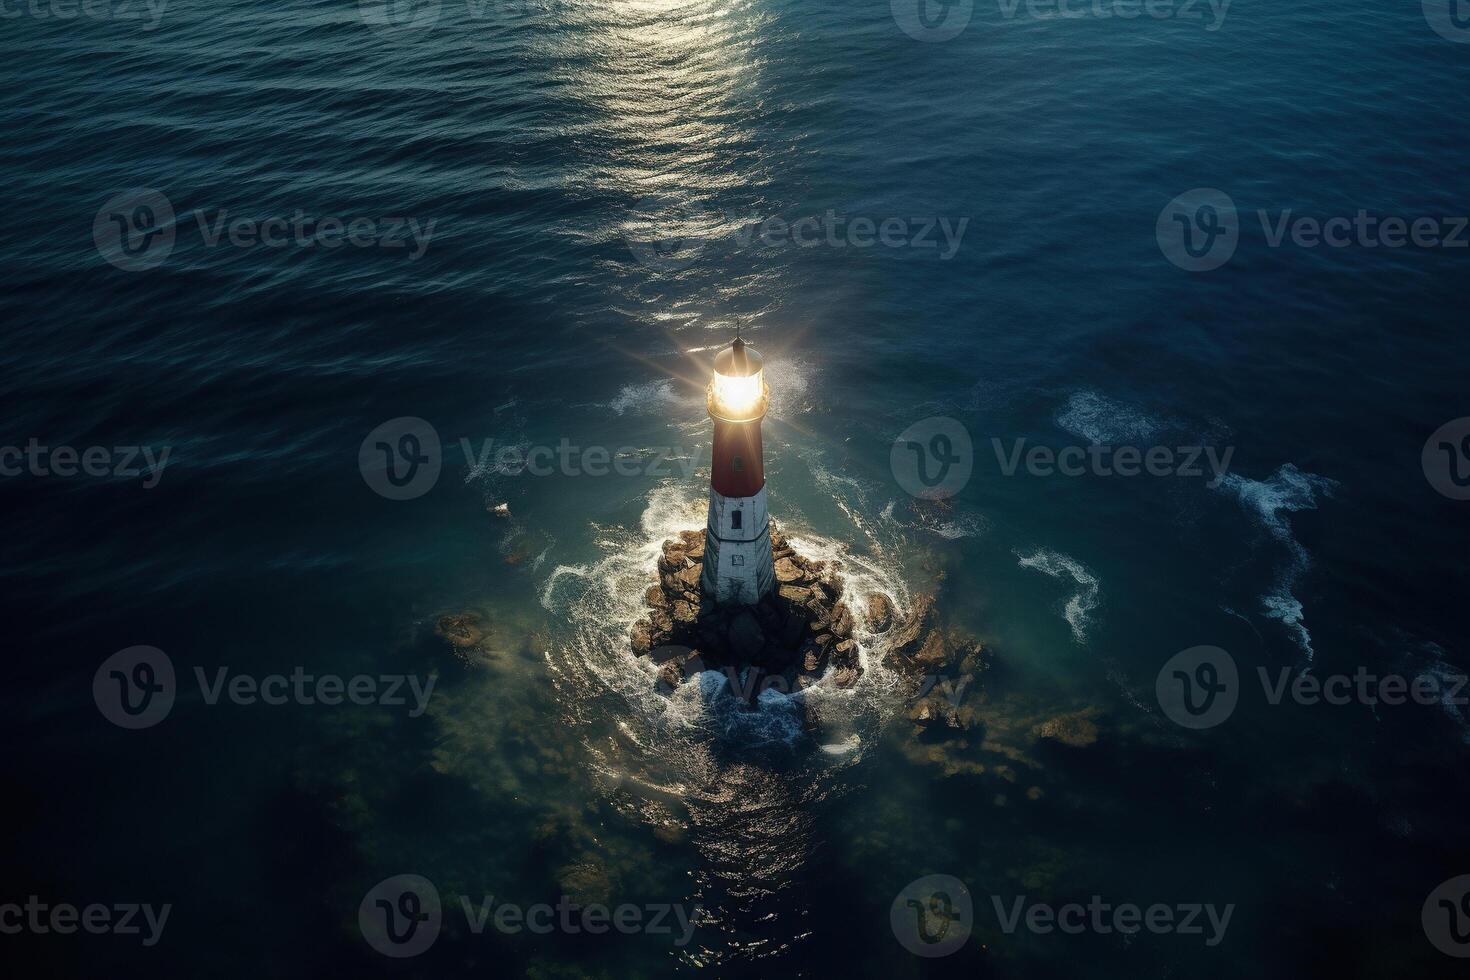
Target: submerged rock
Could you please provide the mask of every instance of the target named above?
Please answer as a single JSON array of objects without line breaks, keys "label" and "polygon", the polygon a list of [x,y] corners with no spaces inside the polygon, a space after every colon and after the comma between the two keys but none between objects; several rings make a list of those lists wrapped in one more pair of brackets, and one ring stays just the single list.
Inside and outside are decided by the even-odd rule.
[{"label": "submerged rock", "polygon": [[482,618],[479,613],[466,612],[456,615],[444,615],[438,619],[435,629],[436,635],[446,640],[459,652],[465,652],[478,647],[486,636],[479,624]]},{"label": "submerged rock", "polygon": [[1053,717],[1037,726],[1032,732],[1038,740],[1044,740],[1075,748],[1087,747],[1097,742],[1099,737],[1099,729],[1093,718],[1096,710],[1089,709]]},{"label": "submerged rock", "polygon": [[557,883],[563,894],[576,905],[608,904],[612,896],[613,884],[607,870],[594,858],[562,867],[556,874]]}]

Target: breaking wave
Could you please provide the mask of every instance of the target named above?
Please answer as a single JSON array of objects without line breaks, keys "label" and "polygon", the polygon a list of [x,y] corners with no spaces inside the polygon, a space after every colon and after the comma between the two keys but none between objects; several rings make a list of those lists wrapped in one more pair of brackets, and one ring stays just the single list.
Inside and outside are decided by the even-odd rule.
[{"label": "breaking wave", "polygon": [[621,416],[631,411],[637,414],[664,414],[672,406],[690,403],[693,399],[680,396],[675,390],[673,380],[663,379],[644,383],[624,385],[610,401],[600,405]]},{"label": "breaking wave", "polygon": [[1056,424],[1067,431],[1086,439],[1091,444],[1115,445],[1146,440],[1165,427],[1163,423],[1144,414],[1124,403],[1107,397],[1095,391],[1085,390],[1073,393],[1055,418]]},{"label": "breaking wave", "polygon": [[1015,551],[1020,567],[1041,571],[1052,578],[1061,579],[1070,578],[1078,588],[1064,605],[1063,614],[1071,629],[1075,640],[1080,644],[1086,641],[1086,631],[1091,622],[1091,613],[1098,606],[1100,588],[1098,580],[1084,565],[1069,556],[1045,549],[1039,549],[1027,556]]},{"label": "breaking wave", "polygon": [[1235,494],[1243,506],[1257,517],[1262,525],[1287,551],[1287,561],[1276,573],[1270,590],[1260,597],[1262,611],[1267,617],[1281,622],[1310,661],[1314,654],[1310,634],[1305,625],[1303,606],[1294,593],[1296,585],[1311,563],[1310,553],[1295,538],[1286,515],[1302,510],[1317,509],[1318,495],[1329,496],[1337,485],[1336,480],[1300,471],[1294,464],[1285,463],[1266,481],[1252,480],[1231,472],[1221,480],[1220,488]]}]

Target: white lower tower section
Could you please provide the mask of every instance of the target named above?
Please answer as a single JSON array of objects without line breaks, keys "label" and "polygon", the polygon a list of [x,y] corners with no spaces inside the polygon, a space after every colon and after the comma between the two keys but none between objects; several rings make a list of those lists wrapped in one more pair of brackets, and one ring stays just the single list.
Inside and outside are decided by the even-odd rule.
[{"label": "white lower tower section", "polygon": [[767,492],[764,486],[752,497],[728,497],[711,490],[701,584],[701,591],[719,603],[753,605],[774,588],[774,576],[767,506]]}]

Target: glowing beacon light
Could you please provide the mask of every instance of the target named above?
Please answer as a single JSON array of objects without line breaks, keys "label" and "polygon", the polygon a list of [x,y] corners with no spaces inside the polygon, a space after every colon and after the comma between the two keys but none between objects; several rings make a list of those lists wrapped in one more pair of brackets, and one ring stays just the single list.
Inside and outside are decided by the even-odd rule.
[{"label": "glowing beacon light", "polygon": [[721,603],[754,604],[775,587],[763,466],[761,422],[767,411],[769,391],[764,379],[762,357],[738,337],[715,358],[713,375],[707,390],[707,409],[714,423],[711,489],[701,587],[706,595]]},{"label": "glowing beacon light", "polygon": [[764,382],[763,360],[759,354],[737,337],[731,346],[720,353],[715,360],[714,371],[707,393],[707,406],[711,417],[718,421],[735,422],[759,421],[765,414],[769,390]]}]

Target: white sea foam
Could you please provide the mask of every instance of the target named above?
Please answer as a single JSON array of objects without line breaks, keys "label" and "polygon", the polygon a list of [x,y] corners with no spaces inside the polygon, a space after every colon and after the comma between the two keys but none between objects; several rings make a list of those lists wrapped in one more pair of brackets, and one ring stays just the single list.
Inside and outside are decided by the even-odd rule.
[{"label": "white sea foam", "polygon": [[1234,473],[1226,474],[1219,487],[1236,495],[1242,505],[1256,517],[1273,538],[1286,549],[1288,560],[1278,571],[1269,590],[1260,599],[1262,610],[1267,617],[1282,622],[1310,662],[1314,654],[1310,634],[1305,625],[1302,604],[1294,594],[1295,586],[1311,564],[1310,554],[1295,538],[1286,515],[1302,510],[1317,509],[1318,495],[1329,496],[1337,486],[1336,481],[1314,474],[1302,472],[1293,463],[1283,465],[1266,481],[1251,480]]},{"label": "white sea foam", "polygon": [[1070,578],[1078,588],[1064,605],[1063,615],[1071,627],[1075,639],[1079,644],[1086,641],[1086,630],[1091,621],[1091,613],[1098,606],[1100,588],[1098,580],[1084,565],[1069,556],[1045,549],[1039,549],[1026,556],[1019,551],[1015,552],[1021,567],[1038,570],[1053,578],[1060,579]]},{"label": "white sea foam", "polygon": [[630,412],[637,414],[658,414],[666,412],[670,407],[690,403],[693,397],[681,397],[675,389],[673,380],[662,379],[636,384],[624,385],[614,397],[601,406],[620,416]]},{"label": "white sea foam", "polygon": [[1141,442],[1150,438],[1165,427],[1163,423],[1118,400],[1109,398],[1095,391],[1083,390],[1072,394],[1055,419],[1058,426],[1095,444],[1116,445]]}]

